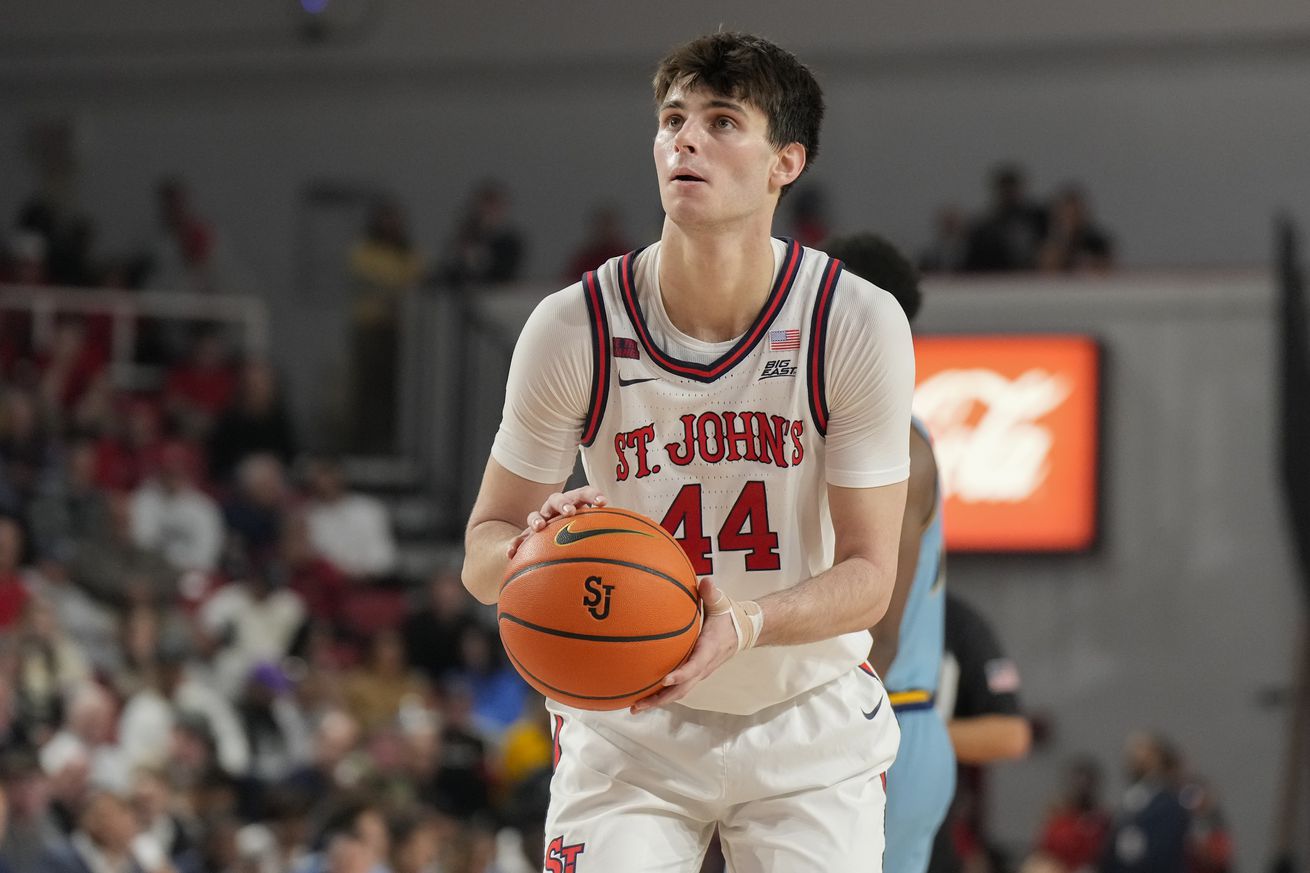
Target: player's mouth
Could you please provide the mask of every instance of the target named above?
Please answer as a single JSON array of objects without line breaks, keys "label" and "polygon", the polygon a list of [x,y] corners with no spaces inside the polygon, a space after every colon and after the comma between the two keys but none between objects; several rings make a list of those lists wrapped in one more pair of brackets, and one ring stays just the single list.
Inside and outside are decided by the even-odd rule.
[{"label": "player's mouth", "polygon": [[698,183],[706,183],[705,179],[693,173],[683,171],[672,174],[671,181],[675,183],[693,184]]}]

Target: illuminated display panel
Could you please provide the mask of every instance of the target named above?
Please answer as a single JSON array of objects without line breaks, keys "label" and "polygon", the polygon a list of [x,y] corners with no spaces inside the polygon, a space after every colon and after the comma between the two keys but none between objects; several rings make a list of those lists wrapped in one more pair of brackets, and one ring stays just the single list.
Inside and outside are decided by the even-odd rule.
[{"label": "illuminated display panel", "polygon": [[1072,335],[960,335],[916,337],[916,391],[913,410],[932,433],[945,502],[946,541],[948,550],[996,552],[1081,551],[1090,548],[1096,537],[1098,457],[1099,346],[1092,337]]}]

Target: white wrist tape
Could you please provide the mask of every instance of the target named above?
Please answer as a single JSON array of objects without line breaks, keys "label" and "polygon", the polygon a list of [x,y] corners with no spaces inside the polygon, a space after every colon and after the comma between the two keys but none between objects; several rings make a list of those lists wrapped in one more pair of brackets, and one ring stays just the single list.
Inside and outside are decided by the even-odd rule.
[{"label": "white wrist tape", "polygon": [[736,631],[738,644],[738,652],[753,647],[758,641],[762,632],[764,619],[762,609],[757,602],[751,600],[735,601],[720,590],[716,601],[706,604],[707,614],[712,616],[728,614]]}]

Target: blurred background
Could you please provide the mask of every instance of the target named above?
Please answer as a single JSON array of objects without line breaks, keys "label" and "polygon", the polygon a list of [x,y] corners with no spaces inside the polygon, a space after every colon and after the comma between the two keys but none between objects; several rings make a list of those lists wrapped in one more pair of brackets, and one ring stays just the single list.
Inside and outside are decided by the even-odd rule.
[{"label": "blurred background", "polygon": [[1187,813],[1187,870],[1255,870],[1308,849],[1305,597],[1297,542],[1308,542],[1298,411],[1310,406],[1295,240],[1310,207],[1310,6],[1298,0],[1064,3],[706,3],[432,4],[409,0],[230,0],[226,4],[15,0],[0,6],[0,760],[8,823],[0,863],[25,872],[79,834],[154,871],[365,869],[469,871],[536,869],[552,741],[539,704],[501,659],[494,619],[459,586],[460,537],[499,415],[509,351],[531,307],[602,260],[657,238],[662,217],[651,167],[651,73],[669,47],[722,26],[774,38],[816,70],[829,104],[817,163],[779,207],[776,232],[819,247],[828,236],[872,229],[898,244],[924,271],[917,409],[939,440],[952,548],[948,586],[986,619],[1005,655],[988,676],[1020,700],[1032,741],[972,775],[950,833],[969,870],[1150,868],[1131,848],[1132,787],[1147,772],[1166,775]]}]

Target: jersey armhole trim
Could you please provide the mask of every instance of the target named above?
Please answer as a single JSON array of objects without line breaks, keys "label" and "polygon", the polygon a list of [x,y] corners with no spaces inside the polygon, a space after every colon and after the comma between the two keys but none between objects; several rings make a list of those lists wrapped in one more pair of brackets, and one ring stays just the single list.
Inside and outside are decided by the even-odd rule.
[{"label": "jersey armhole trim", "polygon": [[589,403],[581,440],[582,445],[591,446],[597,435],[604,415],[609,393],[610,371],[609,329],[604,305],[601,296],[597,271],[591,271],[584,275],[582,284],[591,329],[592,359],[592,381]]},{"label": "jersey armhole trim", "polygon": [[824,271],[819,293],[815,301],[808,346],[810,357],[808,369],[807,390],[810,411],[817,433],[826,438],[829,414],[826,392],[826,357],[828,328],[832,307],[832,299],[844,266],[840,260],[830,258]]}]

